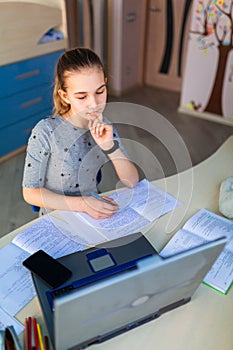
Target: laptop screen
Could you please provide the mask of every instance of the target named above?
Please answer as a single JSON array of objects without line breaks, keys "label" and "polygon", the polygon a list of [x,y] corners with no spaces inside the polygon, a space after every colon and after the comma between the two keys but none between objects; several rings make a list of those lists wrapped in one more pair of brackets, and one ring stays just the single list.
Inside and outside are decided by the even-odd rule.
[{"label": "laptop screen", "polygon": [[163,313],[187,302],[198,287],[225,245],[226,238],[216,241],[166,259],[162,259],[157,255],[139,261],[136,269],[127,271],[82,288],[77,289],[66,295],[60,296],[55,300],[54,319],[54,341],[56,349],[80,349],[85,346],[98,342],[104,341],[120,333],[135,327],[159,316]]}]

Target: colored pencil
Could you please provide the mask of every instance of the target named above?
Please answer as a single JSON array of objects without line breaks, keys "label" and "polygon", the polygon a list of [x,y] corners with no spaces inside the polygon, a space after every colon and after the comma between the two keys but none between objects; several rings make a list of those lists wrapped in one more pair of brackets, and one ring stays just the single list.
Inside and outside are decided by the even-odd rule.
[{"label": "colored pencil", "polygon": [[32,319],[33,323],[34,337],[35,342],[35,346],[36,350],[40,350],[39,342],[38,331],[37,326],[37,322],[36,318],[34,318]]},{"label": "colored pencil", "polygon": [[41,328],[39,323],[37,323],[38,337],[39,338],[40,350],[45,350],[44,347],[44,345],[42,335]]},{"label": "colored pencil", "polygon": [[49,345],[49,341],[48,336],[44,336],[45,344],[45,349],[48,350],[50,349]]},{"label": "colored pencil", "polygon": [[27,326],[28,336],[27,335],[28,342],[28,350],[32,350],[32,321],[31,317],[28,317],[27,320],[27,324],[28,328]]}]

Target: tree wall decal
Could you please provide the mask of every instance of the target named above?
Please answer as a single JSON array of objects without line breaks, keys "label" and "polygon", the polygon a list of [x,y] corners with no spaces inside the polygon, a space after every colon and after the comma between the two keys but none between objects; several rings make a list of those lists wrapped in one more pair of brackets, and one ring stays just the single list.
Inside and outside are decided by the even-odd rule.
[{"label": "tree wall decal", "polygon": [[226,70],[227,64],[230,54],[233,49],[233,0],[198,0],[195,5],[195,20],[190,32],[191,37],[195,36],[198,49],[203,51],[203,53],[208,54],[209,49],[214,48],[218,50],[218,56],[214,82],[211,91],[208,102],[204,108],[204,111],[222,116],[223,115],[222,98],[225,78],[229,81],[229,77],[226,77]]}]

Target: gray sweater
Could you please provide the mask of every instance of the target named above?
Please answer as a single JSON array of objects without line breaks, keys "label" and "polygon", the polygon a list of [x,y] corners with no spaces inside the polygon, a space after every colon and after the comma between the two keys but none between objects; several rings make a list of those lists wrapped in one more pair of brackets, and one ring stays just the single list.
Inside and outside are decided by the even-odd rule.
[{"label": "gray sweater", "polygon": [[[29,188],[46,188],[56,193],[67,195],[86,195],[91,191],[97,192],[98,179],[97,175],[104,164],[108,160],[92,137],[90,131],[78,128],[69,123],[60,116],[44,118],[33,129],[28,143],[27,152],[24,169],[23,186]],[[114,139],[118,139],[122,152],[127,156],[114,126]],[[110,123],[105,117],[103,122]]]}]

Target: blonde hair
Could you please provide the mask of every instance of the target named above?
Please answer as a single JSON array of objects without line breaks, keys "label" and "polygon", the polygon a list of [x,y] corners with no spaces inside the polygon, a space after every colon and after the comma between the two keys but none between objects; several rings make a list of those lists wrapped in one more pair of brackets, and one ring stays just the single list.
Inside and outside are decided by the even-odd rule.
[{"label": "blonde hair", "polygon": [[58,92],[60,89],[66,92],[66,81],[67,73],[77,72],[83,69],[95,67],[103,71],[105,77],[106,77],[105,70],[103,65],[100,59],[97,54],[93,51],[87,48],[75,48],[67,51],[60,57],[57,63],[55,73],[55,81],[53,93],[53,100],[54,104],[53,113],[55,115],[63,115],[70,110],[70,104],[66,103],[60,96]]}]

